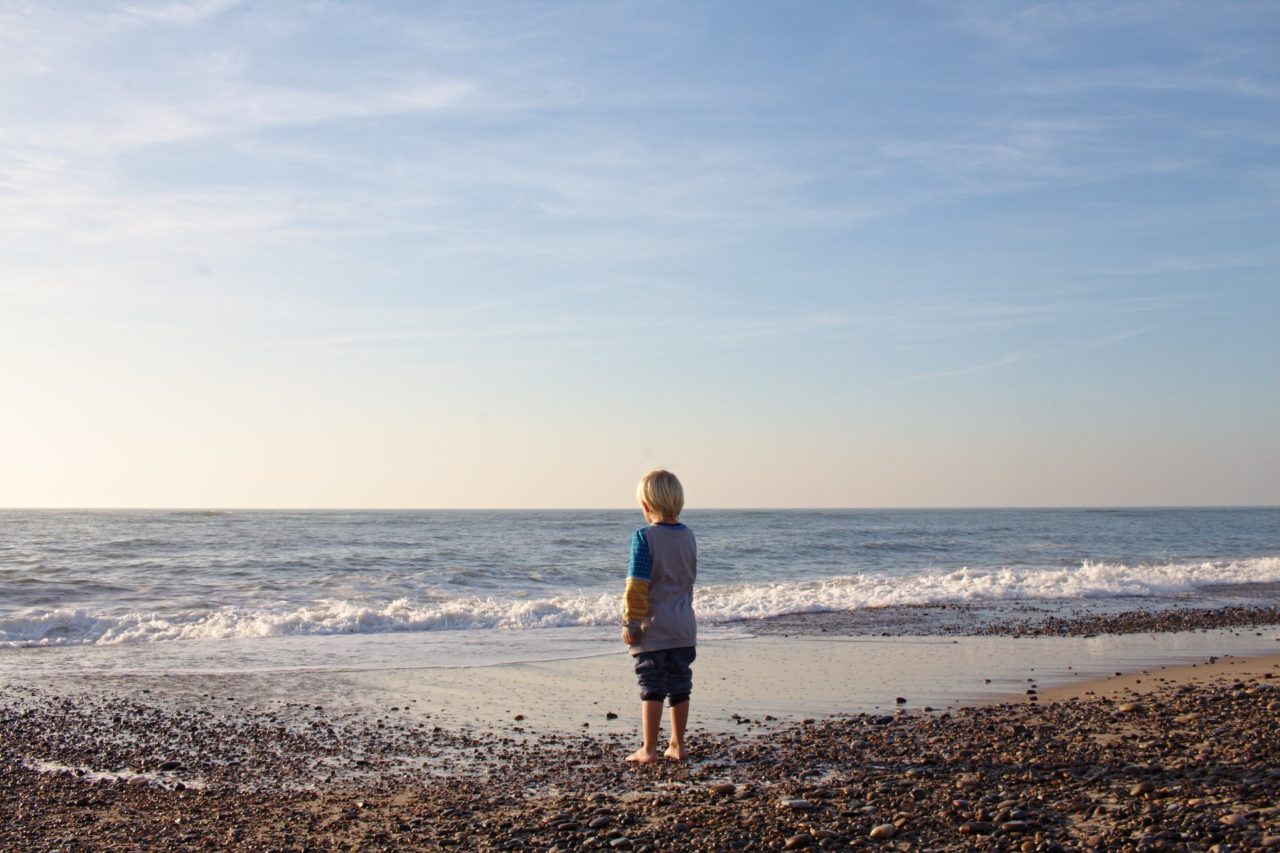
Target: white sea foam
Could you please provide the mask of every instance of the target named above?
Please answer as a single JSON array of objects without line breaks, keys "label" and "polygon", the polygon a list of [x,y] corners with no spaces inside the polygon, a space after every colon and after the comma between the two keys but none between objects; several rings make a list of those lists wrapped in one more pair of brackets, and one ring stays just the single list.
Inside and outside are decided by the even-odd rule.
[{"label": "white sea foam", "polygon": [[[79,609],[31,610],[0,619],[0,647],[50,646],[311,635],[435,631],[457,629],[530,629],[614,624],[618,617],[619,597],[612,593],[531,599],[459,598],[443,602],[418,603],[406,598],[378,603],[328,598],[303,605],[157,613],[98,614]],[[698,590],[696,605],[700,621],[712,624],[790,614],[897,605],[1036,599],[1053,600],[1177,594],[1216,584],[1280,582],[1280,557],[1264,557],[1238,561],[1139,565],[1086,562],[1071,569],[1015,568],[982,571],[967,569],[902,577],[864,574],[815,581],[705,586]]]},{"label": "white sea foam", "polygon": [[1237,561],[1128,566],[1121,564],[1088,562],[1071,569],[1032,568],[987,570],[960,569],[954,572],[897,577],[878,575],[841,576],[814,582],[747,585],[704,589],[697,602],[699,617],[718,621],[763,618],[791,613],[831,611],[883,606],[1036,599],[1049,600],[1164,595],[1191,592],[1200,587],[1227,584],[1280,582],[1280,556]]}]

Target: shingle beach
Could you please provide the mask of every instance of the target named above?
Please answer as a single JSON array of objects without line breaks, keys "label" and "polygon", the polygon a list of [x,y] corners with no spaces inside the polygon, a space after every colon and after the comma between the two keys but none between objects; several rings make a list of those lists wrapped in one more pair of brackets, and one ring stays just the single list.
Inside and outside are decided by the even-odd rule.
[{"label": "shingle beach", "polygon": [[[198,703],[173,701],[162,686],[125,690],[107,686],[70,692],[8,684],[0,688],[0,850],[60,850],[636,850],[876,849],[881,850],[1247,850],[1280,847],[1280,655],[1202,660],[1194,666],[1158,666],[1044,691],[1032,678],[1016,700],[943,709],[926,707],[792,719],[734,715],[732,727],[694,733],[689,763],[633,767],[621,761],[635,738],[628,728],[600,731],[608,713],[631,723],[632,707],[590,710],[598,725],[540,731],[515,714],[504,727],[444,725],[408,707],[393,706],[376,715],[283,700],[267,710],[208,694]],[[1274,642],[1274,613],[1241,615],[1262,641]],[[1110,625],[1090,621],[1078,630],[1125,629],[1125,616]],[[1221,628],[1224,615],[1205,611],[1205,627]],[[1195,618],[1182,613],[1174,627],[1184,631]]]}]

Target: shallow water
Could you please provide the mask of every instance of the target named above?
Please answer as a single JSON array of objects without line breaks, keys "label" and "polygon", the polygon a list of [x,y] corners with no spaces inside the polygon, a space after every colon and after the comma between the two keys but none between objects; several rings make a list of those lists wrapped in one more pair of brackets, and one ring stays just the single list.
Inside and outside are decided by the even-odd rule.
[{"label": "shallow water", "polygon": [[[1280,654],[1280,626],[1255,631],[1214,630],[1160,634],[1041,638],[904,636],[888,637],[764,637],[712,640],[701,643],[694,667],[694,730],[752,732],[769,716],[781,721],[841,714],[940,711],[988,701],[1026,701],[1026,688],[1044,689],[1146,668],[1158,677],[1160,667],[1203,662],[1211,657]],[[606,654],[475,666],[370,667],[266,672],[95,672],[90,679],[72,670],[47,669],[22,683],[58,695],[121,695],[215,715],[237,715],[248,709],[270,712],[299,705],[321,708],[329,718],[385,719],[507,733],[514,737],[552,732],[633,735],[638,722],[638,695],[629,655],[616,648]],[[363,644],[392,638],[334,638]]]}]

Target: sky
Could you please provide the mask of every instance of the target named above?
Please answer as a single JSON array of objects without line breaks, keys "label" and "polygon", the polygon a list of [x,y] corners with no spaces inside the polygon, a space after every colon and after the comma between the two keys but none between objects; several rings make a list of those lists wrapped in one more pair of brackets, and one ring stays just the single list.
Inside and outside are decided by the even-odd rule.
[{"label": "sky", "polygon": [[690,507],[1280,505],[1280,4],[1259,2],[591,2],[57,2],[0,2],[0,507],[629,507],[643,471],[668,466],[684,480]]}]

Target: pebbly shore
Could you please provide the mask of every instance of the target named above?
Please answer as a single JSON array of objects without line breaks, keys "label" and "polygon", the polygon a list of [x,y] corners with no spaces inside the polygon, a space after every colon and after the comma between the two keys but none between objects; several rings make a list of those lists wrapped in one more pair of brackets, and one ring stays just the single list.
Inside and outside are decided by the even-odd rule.
[{"label": "pebbly shore", "polygon": [[742,717],[738,731],[695,734],[688,763],[632,767],[623,762],[635,734],[537,733],[515,717],[506,731],[443,726],[413,709],[395,705],[374,716],[289,701],[271,709],[249,708],[210,694],[203,703],[178,703],[159,690],[57,692],[11,684],[0,688],[0,851],[129,850],[663,850],[686,851],[797,849],[936,850],[1246,850],[1280,848],[1280,663],[1244,674],[1203,666],[1204,681],[1182,683],[1154,672],[1119,695],[1099,690],[1061,701],[1042,701],[1032,680],[1018,701],[954,709],[834,716],[791,723]]},{"label": "pebbly shore", "polygon": [[758,635],[787,635],[890,636],[906,633],[943,636],[1084,637],[1106,634],[1146,634],[1225,629],[1243,629],[1280,625],[1280,606],[1273,604],[1229,605],[1217,607],[1166,606],[1160,609],[1137,609],[1100,613],[1080,612],[1061,615],[1060,609],[998,602],[892,606],[854,610],[791,614],[752,622],[749,630]]}]

